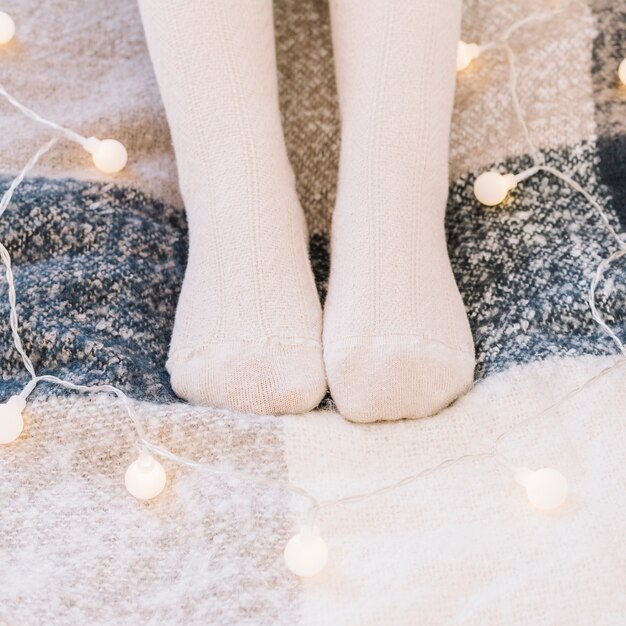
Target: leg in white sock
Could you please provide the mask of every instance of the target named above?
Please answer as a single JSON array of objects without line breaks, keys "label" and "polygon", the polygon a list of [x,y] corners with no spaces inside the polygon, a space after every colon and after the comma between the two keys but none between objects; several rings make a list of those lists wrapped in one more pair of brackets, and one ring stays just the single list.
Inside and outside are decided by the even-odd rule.
[{"label": "leg in white sock", "polygon": [[325,378],[321,348],[321,310],[308,257],[308,237],[284,143],[279,113],[271,0],[191,0],[180,4],[159,0],[139,0],[148,43],[172,133],[178,165],[180,184],[188,215],[190,246],[188,264],[176,315],[175,326],[167,365],[175,393],[191,402],[260,413],[298,413],[313,409],[325,393]]},{"label": "leg in white sock", "polygon": [[450,267],[444,232],[444,217],[448,184],[448,139],[453,100],[456,55],[461,9],[459,0],[330,0],[338,87],[342,121],[342,140],[337,203],[333,218],[331,271],[324,325],[324,355],[331,392],[341,413],[350,420],[369,422],[430,415],[445,407],[472,384],[474,364],[473,344],[465,310]]}]

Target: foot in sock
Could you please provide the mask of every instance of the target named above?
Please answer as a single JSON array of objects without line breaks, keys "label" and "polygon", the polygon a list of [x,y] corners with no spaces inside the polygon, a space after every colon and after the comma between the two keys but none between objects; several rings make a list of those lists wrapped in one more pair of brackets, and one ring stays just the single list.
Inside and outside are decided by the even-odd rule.
[{"label": "foot in sock", "polygon": [[330,390],[340,412],[350,420],[365,422],[426,416],[439,412],[472,384],[474,365],[473,343],[463,303],[453,277],[446,248],[444,221],[448,181],[448,138],[453,98],[456,54],[460,22],[460,0],[385,0],[331,0],[333,39],[342,122],[342,138],[338,194],[333,221],[329,291],[324,312],[324,356]]},{"label": "foot in sock", "polygon": [[300,413],[316,408],[326,389],[321,343],[321,310],[308,257],[308,237],[284,143],[279,113],[271,0],[218,0],[186,2],[184,6],[162,0],[139,0],[150,52],[166,109],[176,153],[180,184],[188,218],[190,243],[188,264],[177,310],[168,364],[174,392],[193,403],[259,413]]}]

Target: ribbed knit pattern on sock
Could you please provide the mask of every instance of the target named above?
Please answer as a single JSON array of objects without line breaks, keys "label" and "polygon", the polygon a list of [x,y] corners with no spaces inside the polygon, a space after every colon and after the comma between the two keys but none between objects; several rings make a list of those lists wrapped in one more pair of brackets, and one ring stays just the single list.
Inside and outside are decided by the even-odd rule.
[{"label": "ribbed knit pattern on sock", "polygon": [[326,389],[321,347],[321,310],[308,257],[308,239],[304,217],[296,195],[293,174],[286,153],[279,112],[271,0],[191,0],[180,4],[158,0],[139,0],[149,48],[168,117],[177,159],[180,185],[188,216],[190,245],[188,264],[178,306],[167,367],[175,393],[191,402],[260,413],[299,413],[315,408]]},{"label": "ribbed knit pattern on sock", "polygon": [[337,203],[333,219],[329,292],[325,307],[324,338],[325,361],[331,392],[340,412],[348,419],[365,422],[425,416],[438,412],[471,385],[474,366],[474,350],[466,313],[449,264],[444,231],[444,219],[448,182],[448,139],[454,92],[455,62],[461,11],[459,0],[331,0],[332,26],[342,124],[342,139]]}]

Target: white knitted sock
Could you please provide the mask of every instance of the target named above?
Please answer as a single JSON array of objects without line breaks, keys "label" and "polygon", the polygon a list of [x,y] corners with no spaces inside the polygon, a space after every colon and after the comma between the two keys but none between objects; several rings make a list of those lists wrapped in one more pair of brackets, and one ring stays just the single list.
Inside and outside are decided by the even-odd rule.
[{"label": "white knitted sock", "polygon": [[323,397],[326,388],[321,346],[321,310],[308,257],[308,239],[304,217],[296,195],[294,178],[286,153],[279,112],[271,0],[191,0],[180,4],[161,0],[139,0],[149,47],[171,129],[176,153],[180,184],[188,215],[190,246],[188,264],[176,315],[175,326],[167,365],[175,393],[191,402],[260,413],[298,413],[313,409]]},{"label": "white knitted sock", "polygon": [[474,364],[473,343],[464,307],[449,264],[444,231],[444,219],[448,182],[448,141],[454,89],[456,53],[460,21],[460,0],[331,0],[333,38],[342,122],[342,140],[337,203],[333,219],[331,271],[324,325],[324,354],[330,389],[340,412],[349,419],[363,422],[425,416],[444,408],[472,383]]}]

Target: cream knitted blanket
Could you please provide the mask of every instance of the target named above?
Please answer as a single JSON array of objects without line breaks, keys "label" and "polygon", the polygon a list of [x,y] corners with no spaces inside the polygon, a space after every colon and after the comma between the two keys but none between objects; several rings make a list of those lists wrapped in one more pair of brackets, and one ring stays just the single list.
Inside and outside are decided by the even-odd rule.
[{"label": "cream knitted blanket", "polygon": [[[328,403],[317,413],[295,417],[253,417],[188,406],[173,397],[164,367],[178,291],[186,262],[186,229],[168,132],[135,4],[126,0],[5,1],[2,7],[18,22],[18,40],[0,51],[3,85],[33,109],[84,134],[117,137],[129,147],[129,168],[113,181],[97,175],[79,148],[66,144],[51,153],[24,184],[0,223],[1,239],[13,255],[24,340],[40,372],[57,374],[81,383],[112,382],[133,397],[150,438],[185,456],[299,484],[323,500],[370,490],[454,457],[490,449],[500,433],[515,428],[501,446],[511,462],[531,467],[554,466],[568,476],[572,493],[565,508],[550,516],[532,509],[508,472],[489,458],[460,463],[377,499],[322,511],[317,524],[329,546],[330,562],[323,575],[299,581],[284,567],[281,550],[300,524],[304,503],[282,491],[213,477],[165,462],[169,486],[158,499],[142,505],[124,489],[124,471],[136,455],[132,428],[121,406],[110,397],[70,394],[42,385],[25,410],[26,433],[0,452],[0,623],[13,625],[58,624],[510,625],[623,624],[626,614],[624,370],[616,370],[537,419],[530,419],[615,359],[613,344],[593,324],[584,298],[594,269],[611,243],[586,201],[546,174],[521,183],[506,207],[485,211],[472,197],[474,175],[496,165],[517,172],[528,164],[522,134],[512,114],[506,61],[500,51],[484,56],[459,78],[452,134],[448,240],[454,269],[471,319],[478,355],[477,387],[440,415],[420,421],[366,425],[347,424]],[[519,93],[532,136],[548,162],[571,173],[603,202],[618,231],[626,224],[626,91],[616,85],[615,72],[626,50],[626,3],[595,0],[542,24],[527,25],[510,39],[519,61]],[[339,138],[327,6],[323,0],[278,0],[275,10],[282,104],[287,140],[311,234],[311,256],[322,295],[328,271],[328,232],[335,187]],[[516,20],[546,5],[542,0],[467,0],[463,28],[466,41],[489,41]],[[1,103],[0,170],[5,185],[46,139],[46,132]],[[5,285],[0,298],[1,399],[21,389],[28,379],[11,344]],[[624,330],[623,273],[619,267],[608,276],[616,295],[600,295],[599,304],[616,331]]]}]

